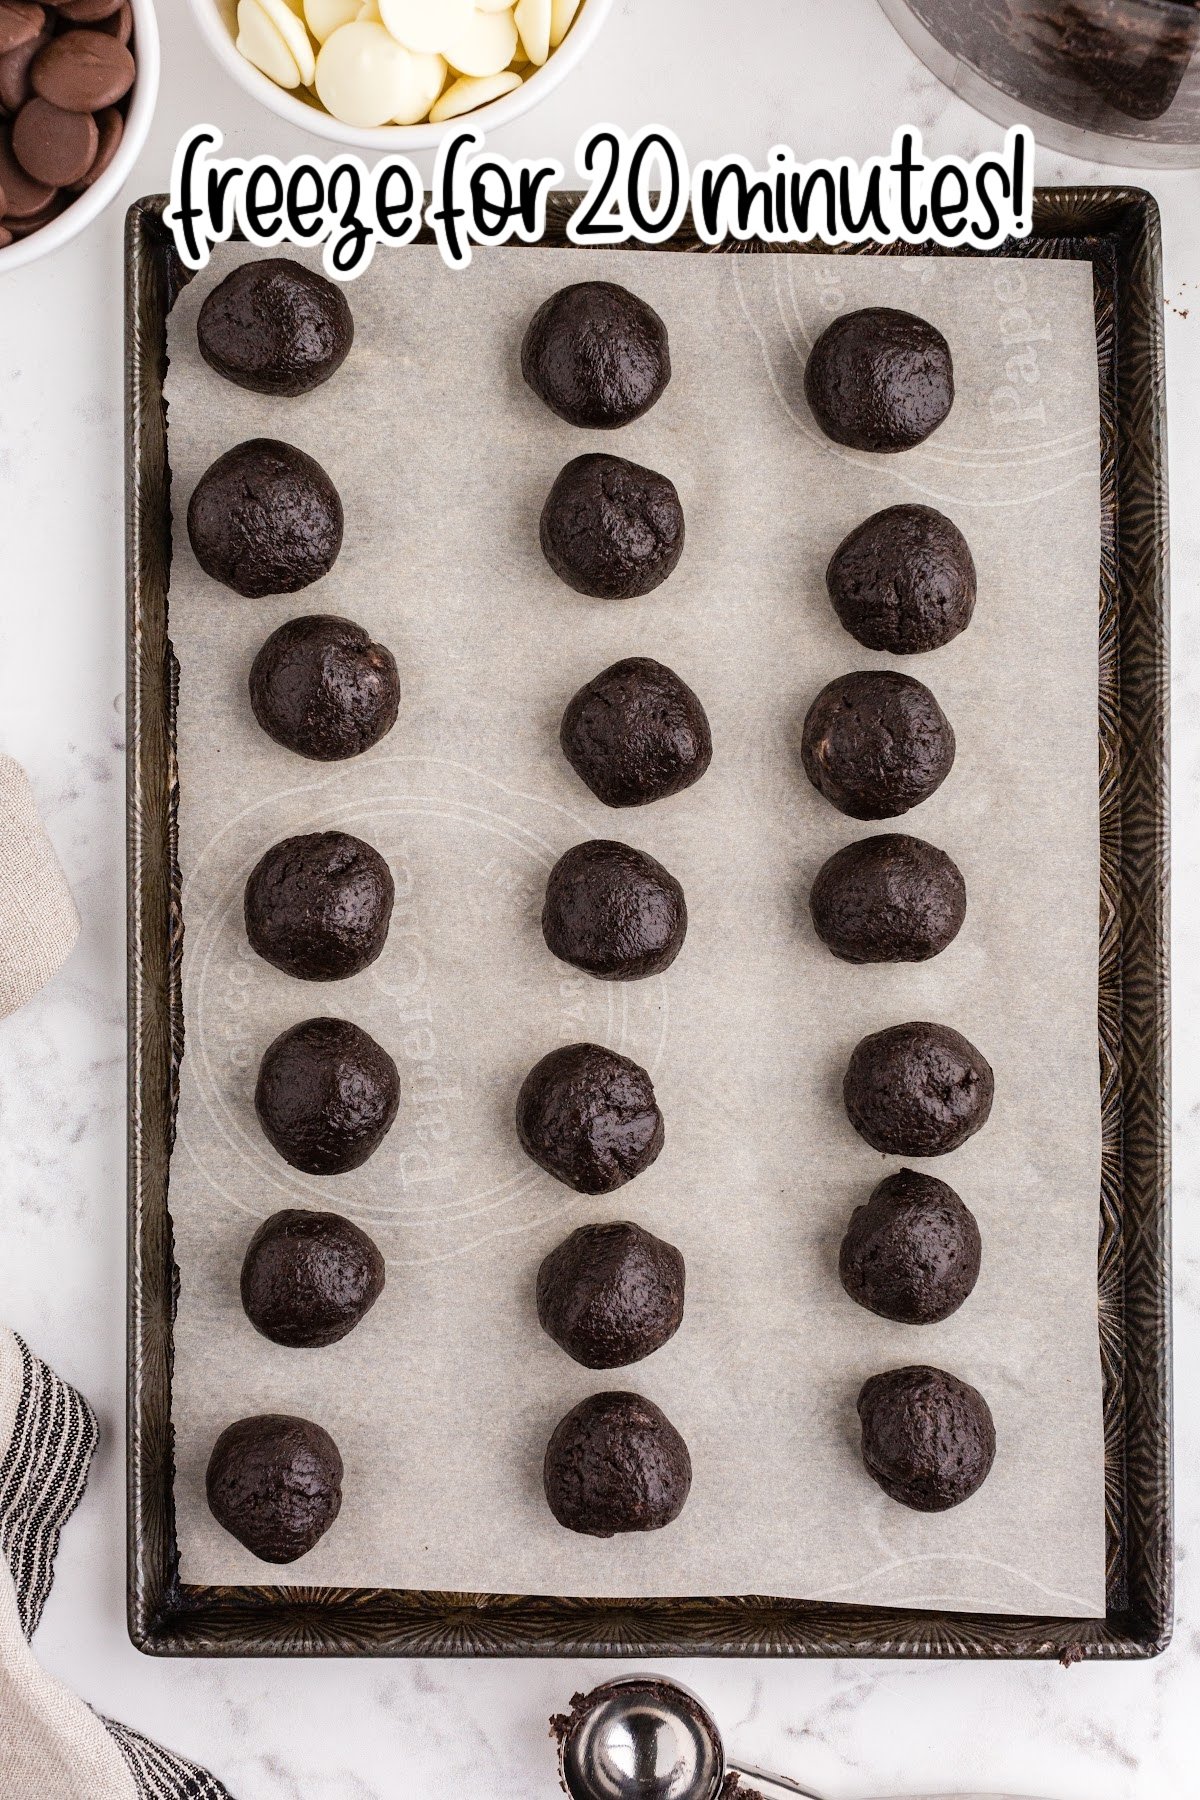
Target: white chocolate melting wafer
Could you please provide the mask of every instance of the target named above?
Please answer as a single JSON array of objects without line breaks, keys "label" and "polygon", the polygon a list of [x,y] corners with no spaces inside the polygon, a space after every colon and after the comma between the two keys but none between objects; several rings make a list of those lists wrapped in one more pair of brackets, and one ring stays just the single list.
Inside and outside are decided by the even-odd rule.
[{"label": "white chocolate melting wafer", "polygon": [[518,36],[517,27],[511,12],[484,13],[473,7],[468,21],[443,47],[442,53],[453,69],[463,75],[480,78],[491,76],[507,70],[517,50]]},{"label": "white chocolate melting wafer", "polygon": [[545,63],[549,54],[552,17],[552,0],[519,0],[514,9],[514,19],[520,35],[520,41],[530,62],[538,66]]},{"label": "white chocolate melting wafer", "polygon": [[239,0],[237,12],[238,32],[236,48],[243,57],[279,86],[289,89],[301,86],[300,70],[285,40],[258,0]]},{"label": "white chocolate melting wafer", "polygon": [[579,9],[582,0],[552,0],[551,11],[550,49],[556,49],[564,39]]},{"label": "white chocolate melting wafer", "polygon": [[389,123],[410,101],[412,87],[411,54],[378,23],[357,20],[338,29],[325,41],[317,58],[315,84],[318,97],[329,112],[345,124],[367,128]]},{"label": "white chocolate melting wafer", "polygon": [[306,25],[287,0],[258,0],[258,3],[279,32],[296,63],[301,84],[308,87],[313,83],[315,70],[315,55]]},{"label": "white chocolate melting wafer", "polygon": [[414,124],[424,120],[429,116],[430,109],[444,87],[448,72],[447,64],[442,57],[433,55],[415,55],[410,53],[409,85],[403,104],[393,113],[392,122],[400,125]]},{"label": "white chocolate melting wafer", "polygon": [[521,77],[513,71],[503,71],[484,78],[461,77],[450,85],[432,107],[429,116],[431,123],[441,123],[484,106],[521,86]]},{"label": "white chocolate melting wafer", "polygon": [[393,37],[411,51],[426,54],[444,54],[447,44],[457,33],[466,28],[474,11],[474,0],[380,0],[380,11],[383,22]]},{"label": "white chocolate melting wafer", "polygon": [[304,12],[306,21],[313,36],[322,44],[340,27],[357,20],[362,0],[304,0]]}]

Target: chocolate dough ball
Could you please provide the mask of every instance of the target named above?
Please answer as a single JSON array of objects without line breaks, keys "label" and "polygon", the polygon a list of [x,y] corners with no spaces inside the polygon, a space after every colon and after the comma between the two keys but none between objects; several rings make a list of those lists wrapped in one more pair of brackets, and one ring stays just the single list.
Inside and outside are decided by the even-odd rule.
[{"label": "chocolate dough ball", "polygon": [[681,949],[687,929],[687,910],[682,886],[661,864],[646,854],[616,841],[592,840],[575,846],[561,857],[549,876],[542,916],[542,929],[548,948],[561,959],[603,980],[634,980],[663,972],[672,964]]},{"label": "chocolate dough ball", "polygon": [[566,464],[551,489],[541,515],[540,536],[543,553],[553,570],[574,590],[591,597],[619,599],[645,595],[665,581],[680,559],[684,545],[684,516],[675,486],[665,475],[613,455],[589,452]]},{"label": "chocolate dough ball", "polygon": [[850,843],[832,855],[817,874],[810,895],[810,911],[816,932],[833,954],[851,963],[920,962],[937,955],[951,943],[962,926],[966,911],[966,889],[961,873],[948,854],[919,838],[892,832]]},{"label": "chocolate dough ball", "polygon": [[353,343],[354,321],[343,290],[321,274],[287,258],[269,258],[240,265],[210,291],[200,310],[197,328],[198,345],[203,358],[216,372],[243,388],[274,396],[296,396],[310,391],[329,379],[343,363]]},{"label": "chocolate dough ball", "polygon": [[349,833],[333,830],[287,838],[266,851],[247,880],[244,899],[245,926],[251,947],[267,962],[293,976],[308,980],[337,980],[356,974],[374,962],[385,946],[394,898],[394,881],[385,859],[370,845]]},{"label": "chocolate dough ball", "polygon": [[902,504],[876,513],[844,538],[827,567],[826,582],[834,608],[845,629],[866,647],[899,655],[930,651],[948,643],[969,625],[976,601],[976,570],[968,543],[954,523],[933,508],[917,504]]},{"label": "chocolate dough ball", "polygon": [[930,690],[917,680],[891,670],[850,673],[829,683],[815,698],[803,724],[801,752],[804,769],[813,785],[844,814],[857,819],[880,819],[898,816],[928,798],[948,775],[956,755],[954,732]]},{"label": "chocolate dough ball", "polygon": [[396,661],[386,646],[373,642],[365,628],[333,615],[311,615],[287,621],[269,636],[254,659],[249,678],[250,701],[258,723],[278,744],[310,759],[329,762],[356,756],[376,744],[391,730],[398,713],[400,690]]},{"label": "chocolate dough ball", "polygon": [[266,1219],[253,1236],[245,1254],[240,1281],[242,1303],[249,1320],[262,1335],[283,1346],[312,1348],[332,1345],[346,1336],[375,1304],[385,1285],[384,1259],[372,1239],[354,1223],[338,1214],[286,1208]]},{"label": "chocolate dough ball", "polygon": [[938,1512],[962,1503],[979,1489],[992,1467],[996,1446],[994,1422],[986,1401],[975,1388],[946,1371],[926,1366],[910,1366],[875,1375],[864,1384],[856,1402],[862,1429],[862,1456],[868,1473],[891,1498],[920,1512]]},{"label": "chocolate dough ball", "polygon": [[577,1192],[606,1194],[624,1185],[656,1161],[664,1142],[664,1124],[649,1074],[638,1063],[604,1047],[586,1043],[560,1047],[543,1057],[527,1075],[517,1099],[516,1122],[520,1144],[536,1163]]},{"label": "chocolate dough ball", "polygon": [[207,1467],[206,1488],[209,1507],[218,1523],[258,1558],[272,1564],[291,1563],[311,1550],[337,1518],[341,1504],[342,1458],[332,1437],[320,1426],[303,1418],[276,1413],[247,1417],[228,1426],[216,1441]]},{"label": "chocolate dough ball", "polygon": [[560,734],[561,748],[574,770],[599,799],[611,807],[643,805],[684,790],[700,779],[711,762],[712,740],[706,713],[697,696],[671,669],[646,657],[631,657],[609,666],[575,694],[564,714]]},{"label": "chocolate dough ball", "polygon": [[691,1486],[691,1461],[685,1441],[657,1406],[635,1393],[616,1391],[596,1394],[583,1401],[562,1419],[550,1438],[544,1460],[544,1485],[548,1505],[558,1522],[569,1529],[604,1539],[623,1532],[657,1530],[671,1523],[681,1513]]},{"label": "chocolate dough ball", "polygon": [[565,287],[542,303],[531,321],[522,345],[522,372],[528,385],[556,414],[575,426],[605,429],[619,427],[641,416],[658,400],[670,379],[671,369],[666,327],[654,309],[623,287],[609,281],[588,281]]},{"label": "chocolate dough ball", "polygon": [[630,1222],[581,1226],[543,1260],[537,1277],[537,1311],[542,1328],[576,1361],[589,1369],[615,1368],[640,1361],[662,1347],[675,1333],[684,1317],[685,1262],[677,1248]]},{"label": "chocolate dough ball", "polygon": [[988,1121],[994,1094],[993,1071],[983,1056],[963,1035],[945,1025],[909,1021],[862,1038],[852,1054],[843,1083],[844,1103],[853,1126],[872,1147],[886,1154],[921,1157],[941,1155],[959,1147]]},{"label": "chocolate dough ball", "polygon": [[867,1310],[894,1321],[916,1325],[940,1322],[953,1314],[970,1295],[978,1279],[981,1257],[981,1238],[976,1220],[953,1188],[932,1176],[904,1168],[878,1184],[867,1203],[855,1209],[841,1247],[838,1274],[847,1293]]},{"label": "chocolate dough ball", "polygon": [[378,1147],[393,1123],[399,1107],[400,1085],[395,1062],[370,1035],[348,1020],[314,1017],[285,1030],[268,1047],[262,1059],[255,1092],[255,1108],[264,1133],[281,1156],[295,1168],[316,1175],[340,1174],[361,1166]]},{"label": "chocolate dough ball", "polygon": [[320,464],[290,444],[259,437],[233,447],[214,462],[196,484],[187,511],[188,534],[196,556],[205,573],[241,595],[254,598],[296,592],[327,574],[336,559],[342,544],[343,514],[338,492]]},{"label": "chocolate dough ball", "polygon": [[812,413],[825,434],[838,443],[863,451],[891,453],[909,449],[923,442],[945,419],[955,398],[952,356],[944,336],[925,320],[904,311],[873,306],[841,316],[828,326],[811,349],[805,372],[805,394]]}]

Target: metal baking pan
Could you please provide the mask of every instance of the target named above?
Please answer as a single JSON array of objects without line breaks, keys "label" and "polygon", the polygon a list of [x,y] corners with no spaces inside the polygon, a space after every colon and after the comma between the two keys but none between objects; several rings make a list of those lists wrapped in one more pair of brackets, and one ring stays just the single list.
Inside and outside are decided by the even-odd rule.
[{"label": "metal baking pan", "polygon": [[[183,1030],[180,978],[183,923],[176,849],[175,664],[169,635],[170,475],[164,396],[167,314],[184,276],[162,222],[164,196],[143,199],[129,210],[126,234],[128,965],[129,1032],[128,1609],[132,1641],[146,1653],[196,1655],[728,1655],[1118,1659],[1157,1655],[1169,1642],[1173,1597],[1170,1351],[1166,474],[1160,230],[1155,201],[1139,189],[1083,188],[1040,190],[1030,239],[1002,247],[1004,255],[1088,260],[1093,268],[1100,385],[1103,531],[1100,589],[1100,895],[1099,1036],[1104,1148],[1098,1210],[1098,1283],[1106,1442],[1107,1611],[1097,1620],[929,1612],[754,1597],[599,1600],[398,1590],[186,1585],[179,1580],[173,1513],[172,1330],[176,1285],[168,1188]],[[564,248],[572,195],[552,201],[546,243]],[[659,255],[705,250],[686,225]],[[970,254],[899,245],[844,254]],[[762,246],[727,243],[721,251],[762,254]]]}]

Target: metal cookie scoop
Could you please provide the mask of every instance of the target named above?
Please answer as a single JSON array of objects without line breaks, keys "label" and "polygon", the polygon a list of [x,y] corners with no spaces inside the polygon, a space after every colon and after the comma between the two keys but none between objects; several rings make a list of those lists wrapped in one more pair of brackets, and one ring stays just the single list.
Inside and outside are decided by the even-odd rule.
[{"label": "metal cookie scoop", "polygon": [[[791,1780],[727,1761],[717,1725],[697,1697],[681,1684],[663,1678],[633,1676],[612,1681],[575,1700],[570,1716],[556,1720],[561,1783],[572,1800],[718,1800],[729,1776],[739,1776],[766,1800],[776,1800],[782,1795],[821,1800],[813,1791]],[[946,1795],[939,1800],[1014,1800],[1015,1797]]]}]

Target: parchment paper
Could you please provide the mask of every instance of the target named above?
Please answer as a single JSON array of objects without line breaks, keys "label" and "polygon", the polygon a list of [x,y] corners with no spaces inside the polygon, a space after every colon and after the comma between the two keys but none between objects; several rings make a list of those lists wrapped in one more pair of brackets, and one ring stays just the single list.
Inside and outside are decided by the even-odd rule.
[{"label": "parchment paper", "polygon": [[[178,655],[186,1047],[170,1196],[181,1281],[175,1344],[176,1506],[185,1581],[360,1584],[597,1596],[755,1593],[901,1605],[1094,1616],[1104,1611],[1103,1463],[1098,1335],[1098,400],[1090,269],[1057,262],[491,251],[455,275],[428,249],[383,253],[348,293],[358,328],[350,360],[311,397],[273,402],[233,388],[200,362],[194,328],[202,297],[247,252],[226,248],[178,300],[170,331],[170,442],[176,515],[170,629]],[[844,670],[889,665],[843,632],[824,593],[824,564],[846,531],[878,507],[927,500],[963,526],[979,566],[975,622],[952,646],[899,664],[931,685],[958,733],[957,763],[938,794],[899,823],[947,849],[966,874],[970,912],[955,945],[924,966],[850,967],[823,950],[806,915],[809,881],[834,848],[883,828],[849,821],[812,790],[797,762],[798,725],[818,688]],[[996,1071],[991,1123],[959,1152],[925,1165],[958,1188],[981,1222],[984,1267],[975,1294],[949,1322],[917,1330],[877,1319],[848,1300],[836,1277],[837,1245],[853,1208],[891,1168],[848,1125],[839,1086],[850,1050],[864,1033],[913,1017],[952,1023],[981,1047]],[[194,481],[220,451],[262,433],[315,453],[345,499],[345,548],[329,577],[296,597],[247,602],[202,577],[183,523]],[[338,985],[298,983],[258,961],[243,937],[241,889],[257,857],[282,835],[336,825],[364,835],[391,860],[398,898],[387,950],[367,973]],[[806,349],[832,315],[874,301],[915,309],[948,335],[959,394],[948,424],[921,450],[889,459],[838,450],[816,431],[801,394]],[[397,1057],[405,1091],[396,1128],[361,1171],[323,1180],[292,1172],[262,1138],[251,1101],[260,1052],[285,1025],[324,1012],[355,1018]],[[536,303],[583,273],[625,280],[668,320],[675,377],[650,415],[617,434],[584,434],[557,420],[521,383],[519,341]],[[323,767],[290,755],[260,732],[247,705],[247,668],[270,629],[311,610],[348,614],[393,647],[405,690],[397,728],[366,757]],[[687,1318],[673,1341],[645,1363],[606,1375],[578,1368],[538,1328],[533,1297],[538,1262],[577,1224],[629,1217],[676,1243],[687,1257]],[[554,1423],[583,1396],[602,1388],[637,1388],[662,1406],[690,1443],[695,1485],[679,1522],[656,1534],[598,1542],[560,1529],[541,1495],[541,1456]],[[511,1119],[526,1070],[559,1041],[606,1042],[650,1067],[667,1123],[666,1148],[654,1167],[615,1196],[579,1198],[524,1158]],[[556,745],[561,710],[576,688],[618,656],[661,658],[702,696],[716,740],[711,772],[690,792],[642,810],[609,811],[577,781]],[[670,581],[639,602],[591,602],[566,589],[540,557],[537,515],[561,464],[599,446],[669,472],[687,511],[687,551]],[[538,922],[546,873],[562,850],[588,836],[615,836],[654,853],[683,881],[691,918],[685,950],[664,977],[622,986],[578,976],[546,951]],[[332,1431],[347,1464],[342,1516],[305,1560],[279,1571],[252,1559],[206,1512],[202,1478],[213,1439],[230,1420],[262,1409],[304,1413]],[[914,1361],[946,1366],[983,1390],[997,1420],[997,1463],[979,1495],[950,1513],[923,1517],[888,1500],[861,1468],[854,1398],[868,1374]],[[240,1310],[237,1273],[251,1231],[275,1208],[297,1204],[340,1209],[372,1232],[387,1258],[387,1291],[360,1328],[330,1350],[285,1350],[257,1336]]]}]

